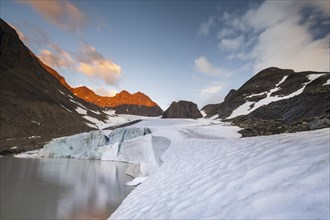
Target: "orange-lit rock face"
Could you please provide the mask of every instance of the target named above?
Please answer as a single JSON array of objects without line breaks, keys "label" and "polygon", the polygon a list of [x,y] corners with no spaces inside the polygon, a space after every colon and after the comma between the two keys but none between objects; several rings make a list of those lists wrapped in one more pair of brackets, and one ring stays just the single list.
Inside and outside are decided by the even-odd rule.
[{"label": "orange-lit rock face", "polygon": [[118,93],[113,97],[110,97],[100,96],[94,93],[93,91],[86,87],[82,86],[82,87],[73,88],[72,91],[78,97],[102,107],[114,107],[125,104],[134,105],[141,105],[149,107],[156,106],[158,105],[149,98],[149,97],[144,94],[140,92],[139,92],[132,94],[124,90],[122,92]]}]

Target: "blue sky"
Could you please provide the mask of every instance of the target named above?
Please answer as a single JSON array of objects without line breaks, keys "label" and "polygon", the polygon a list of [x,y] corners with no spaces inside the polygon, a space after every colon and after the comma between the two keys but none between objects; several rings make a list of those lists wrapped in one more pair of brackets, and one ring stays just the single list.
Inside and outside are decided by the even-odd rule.
[{"label": "blue sky", "polygon": [[28,47],[46,63],[57,70],[73,86],[86,85],[99,94],[113,94],[124,89],[132,93],[140,91],[148,95],[165,110],[172,101],[184,99],[196,102],[200,108],[209,103],[220,103],[231,88],[237,88],[259,71],[270,66],[293,69],[297,71],[309,70],[322,71],[329,71],[329,18],[330,10],[329,1],[77,1],[57,0],[48,1],[1,1],[1,18],[10,23],[19,33],[21,38]]}]

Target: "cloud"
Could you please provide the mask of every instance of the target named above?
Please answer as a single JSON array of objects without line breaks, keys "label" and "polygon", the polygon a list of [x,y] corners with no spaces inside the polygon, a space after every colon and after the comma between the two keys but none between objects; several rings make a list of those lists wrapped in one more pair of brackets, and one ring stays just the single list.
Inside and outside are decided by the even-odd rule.
[{"label": "cloud", "polygon": [[54,43],[50,43],[47,49],[40,50],[40,54],[38,56],[44,63],[54,68],[68,68],[75,72],[79,72],[84,74],[92,79],[98,79],[102,80],[109,85],[117,85],[121,77],[121,67],[105,57],[93,47],[86,43],[82,41],[81,50],[77,53],[64,51],[61,47]]},{"label": "cloud", "polygon": [[85,43],[82,43],[82,48],[80,52],[77,57],[79,62],[78,70],[88,76],[92,77],[96,77],[105,81],[107,84],[112,85],[117,85],[118,82],[121,77],[121,67],[110,60],[103,57],[103,55],[96,50],[97,49]]},{"label": "cloud", "polygon": [[226,50],[236,50],[240,48],[243,43],[244,39],[243,36],[239,36],[237,37],[232,39],[232,38],[221,39],[220,44],[219,42],[219,47]]},{"label": "cloud", "polygon": [[51,50],[44,49],[40,51],[39,58],[46,64],[54,68],[58,67],[61,68],[69,68],[73,66],[74,65],[74,61],[71,55],[67,52],[55,44],[51,44],[49,45],[51,49]]},{"label": "cloud", "polygon": [[217,38],[222,39],[223,37],[227,37],[233,35],[231,34],[235,34],[234,33],[233,29],[227,28],[222,28],[219,32],[218,30],[217,37]]},{"label": "cloud", "polygon": [[220,92],[224,87],[224,85],[223,84],[217,83],[217,84],[207,87],[201,90],[201,93],[204,94],[214,94]]},{"label": "cloud", "polygon": [[206,57],[202,56],[194,60],[195,67],[194,65],[195,70],[204,74],[212,76],[217,76],[221,75],[222,71],[218,68],[214,66],[208,61]]},{"label": "cloud", "polygon": [[269,28],[262,33],[259,37],[259,42],[255,47],[252,54],[255,59],[255,70],[258,71],[270,66],[277,66],[283,68],[291,68],[297,71],[311,70],[322,71],[329,71],[329,42],[330,38],[329,35],[322,39],[313,40],[312,35],[303,26],[299,26],[288,22],[285,22]]},{"label": "cloud", "polygon": [[[219,39],[220,49],[234,50],[226,57],[230,60],[239,60],[249,62],[253,64],[253,71],[257,72],[267,67],[274,66],[293,69],[296,71],[313,70],[318,71],[330,71],[330,66],[329,43],[330,37],[328,29],[325,33],[324,25],[322,30],[320,24],[329,20],[329,1],[265,1],[259,5],[249,8],[244,14],[226,14],[223,16],[224,28],[219,31],[219,33],[226,33],[226,29],[231,28],[234,33],[231,37],[233,38]],[[239,37],[244,36],[244,38]]]},{"label": "cloud", "polygon": [[211,17],[207,20],[208,21],[202,23],[200,26],[199,30],[198,31],[198,35],[203,36],[208,36],[210,31],[211,27],[215,26],[215,17],[213,16]]},{"label": "cloud", "polygon": [[71,31],[76,31],[80,29],[85,25],[86,19],[86,15],[77,7],[73,4],[67,0],[60,0],[44,1],[26,0],[18,1],[18,2],[29,5],[40,14],[47,20],[52,23],[63,29]]},{"label": "cloud", "polygon": [[97,95],[111,97],[115,96],[117,93],[117,91],[115,90],[108,90],[102,87],[100,88],[96,88],[98,89],[94,90]]}]

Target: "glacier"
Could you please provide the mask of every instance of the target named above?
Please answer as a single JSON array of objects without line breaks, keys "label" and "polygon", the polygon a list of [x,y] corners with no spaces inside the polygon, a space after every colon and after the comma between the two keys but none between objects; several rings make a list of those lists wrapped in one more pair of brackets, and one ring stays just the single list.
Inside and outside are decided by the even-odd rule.
[{"label": "glacier", "polygon": [[98,130],[54,139],[39,150],[16,155],[16,157],[38,157],[61,158],[89,159],[117,161],[129,163],[127,174],[133,177],[146,177],[157,171],[162,164],[162,156],[171,144],[171,142],[168,138],[152,135],[150,129],[143,127],[126,127],[113,130]]}]

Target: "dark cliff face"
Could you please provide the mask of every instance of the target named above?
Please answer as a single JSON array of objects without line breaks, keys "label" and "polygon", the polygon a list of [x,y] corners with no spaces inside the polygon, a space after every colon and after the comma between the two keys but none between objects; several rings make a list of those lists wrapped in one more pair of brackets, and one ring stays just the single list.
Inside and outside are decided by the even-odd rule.
[{"label": "dark cliff face", "polygon": [[[101,112],[102,109],[92,104],[86,102],[74,96],[68,88],[59,81],[60,77],[58,73],[41,62],[20,40],[16,32],[7,23],[0,19],[0,102],[1,109],[0,114],[0,153],[5,153],[16,152],[33,149],[56,137],[64,136],[91,130],[92,128],[85,124],[89,122],[80,114],[75,110],[81,105],[88,109]],[[102,120],[106,118],[105,114],[96,114],[91,111],[87,111],[87,115]]]},{"label": "dark cliff face", "polygon": [[162,118],[193,118],[193,119],[197,118],[201,118],[202,116],[196,104],[192,102],[184,101],[180,101],[178,102],[172,102],[169,108],[163,113]]},{"label": "dark cliff face", "polygon": [[[329,112],[330,106],[330,102],[324,100],[329,100],[330,96],[330,84],[328,83],[330,78],[330,73],[306,71],[304,72],[295,72],[292,70],[286,70],[272,67],[264,70],[258,73],[237,90],[232,90],[226,97],[223,103],[205,106],[203,109],[209,117],[216,114],[222,119],[232,121],[234,124],[245,128],[240,132],[245,136],[263,135],[306,130],[321,128],[330,126],[330,116]],[[237,109],[242,110],[245,104],[245,113],[241,114],[237,113]]]}]

